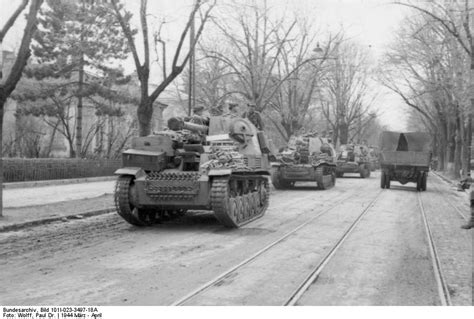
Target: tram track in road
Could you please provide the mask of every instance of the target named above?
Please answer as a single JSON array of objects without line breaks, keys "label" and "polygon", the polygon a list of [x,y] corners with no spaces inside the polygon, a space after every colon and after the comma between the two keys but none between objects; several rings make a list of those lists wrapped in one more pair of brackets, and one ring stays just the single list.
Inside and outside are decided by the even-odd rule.
[{"label": "tram track in road", "polygon": [[[175,306],[184,305],[185,303],[193,298],[198,296],[219,283],[224,279],[229,277],[239,269],[255,260],[280,243],[282,243],[286,239],[314,221],[334,209],[335,209],[352,197],[357,196],[357,193],[351,191],[351,194],[341,199],[334,204],[320,212],[308,220],[305,221],[299,225],[270,243],[252,255],[236,265],[228,269],[214,278],[202,285],[185,296],[174,302],[170,305]],[[375,199],[370,202],[354,223],[345,231],[345,235],[348,235],[369,208],[371,208],[382,192],[380,190]],[[340,239],[336,245],[343,244]],[[335,251],[334,247],[331,251]]]},{"label": "tram track in road", "polygon": [[347,229],[340,238],[337,242],[328,252],[325,256],[311,271],[306,277],[302,283],[298,286],[284,304],[286,306],[295,306],[297,303],[308,289],[317,279],[322,271],[338,250],[363,218],[369,211],[374,205],[380,196],[384,192],[380,190],[377,195],[367,206]]},{"label": "tram track in road", "polygon": [[421,197],[421,192],[418,192],[417,195],[418,205],[420,209],[421,214],[428,242],[430,253],[431,258],[439,296],[442,306],[452,306],[449,290],[442,270],[441,263],[439,257],[437,248],[431,230],[429,222],[427,218],[423,203]]}]

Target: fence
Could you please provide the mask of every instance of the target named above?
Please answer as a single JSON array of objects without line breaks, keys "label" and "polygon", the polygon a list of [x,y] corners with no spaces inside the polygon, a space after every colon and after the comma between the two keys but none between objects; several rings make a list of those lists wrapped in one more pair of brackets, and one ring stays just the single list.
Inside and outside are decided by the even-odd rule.
[{"label": "fence", "polygon": [[115,170],[121,167],[121,160],[109,160],[105,159],[99,160],[75,159],[32,159],[10,158],[3,158],[3,171],[4,182],[12,182],[31,181],[44,180],[63,179],[106,176],[112,176]]}]

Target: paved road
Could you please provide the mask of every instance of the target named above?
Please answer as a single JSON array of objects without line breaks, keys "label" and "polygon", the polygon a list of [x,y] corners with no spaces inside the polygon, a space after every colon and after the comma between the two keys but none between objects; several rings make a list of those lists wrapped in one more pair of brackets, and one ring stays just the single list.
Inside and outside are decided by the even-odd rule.
[{"label": "paved road", "polygon": [[[115,213],[64,223],[57,223],[0,234],[0,303],[23,305],[36,304],[169,305],[201,287],[208,287],[182,302],[187,305],[283,305],[313,269],[320,264],[361,213],[366,213],[325,265],[316,279],[295,304],[302,305],[440,305],[440,298],[427,238],[414,185],[398,186],[394,182],[391,190],[380,190],[379,174],[368,179],[348,178],[338,179],[334,189],[323,191],[308,187],[273,192],[269,209],[264,217],[242,228],[231,230],[221,227],[210,213],[194,212],[179,220],[146,228],[136,228],[124,223]],[[437,247],[441,268],[449,290],[452,303],[456,305],[472,305],[472,244],[470,232],[458,228],[464,222],[455,207],[467,216],[468,208],[445,183],[434,177],[430,177],[427,191],[420,196]]]}]

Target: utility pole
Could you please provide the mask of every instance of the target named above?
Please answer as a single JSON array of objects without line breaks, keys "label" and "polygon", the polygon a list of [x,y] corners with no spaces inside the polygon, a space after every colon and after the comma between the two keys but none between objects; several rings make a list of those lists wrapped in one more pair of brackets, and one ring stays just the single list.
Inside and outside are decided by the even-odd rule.
[{"label": "utility pole", "polygon": [[189,84],[188,93],[188,114],[190,117],[195,106],[195,16],[192,17],[190,32],[190,46],[189,69],[189,81],[188,86]]}]

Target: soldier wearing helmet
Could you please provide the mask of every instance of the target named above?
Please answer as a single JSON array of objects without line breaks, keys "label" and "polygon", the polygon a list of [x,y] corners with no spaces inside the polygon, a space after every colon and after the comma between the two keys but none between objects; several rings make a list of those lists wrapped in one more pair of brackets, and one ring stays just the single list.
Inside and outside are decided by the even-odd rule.
[{"label": "soldier wearing helmet", "polygon": [[264,130],[264,126],[263,121],[259,112],[256,111],[256,105],[252,103],[248,103],[248,110],[243,116],[244,118],[248,118],[249,121],[260,131]]}]

